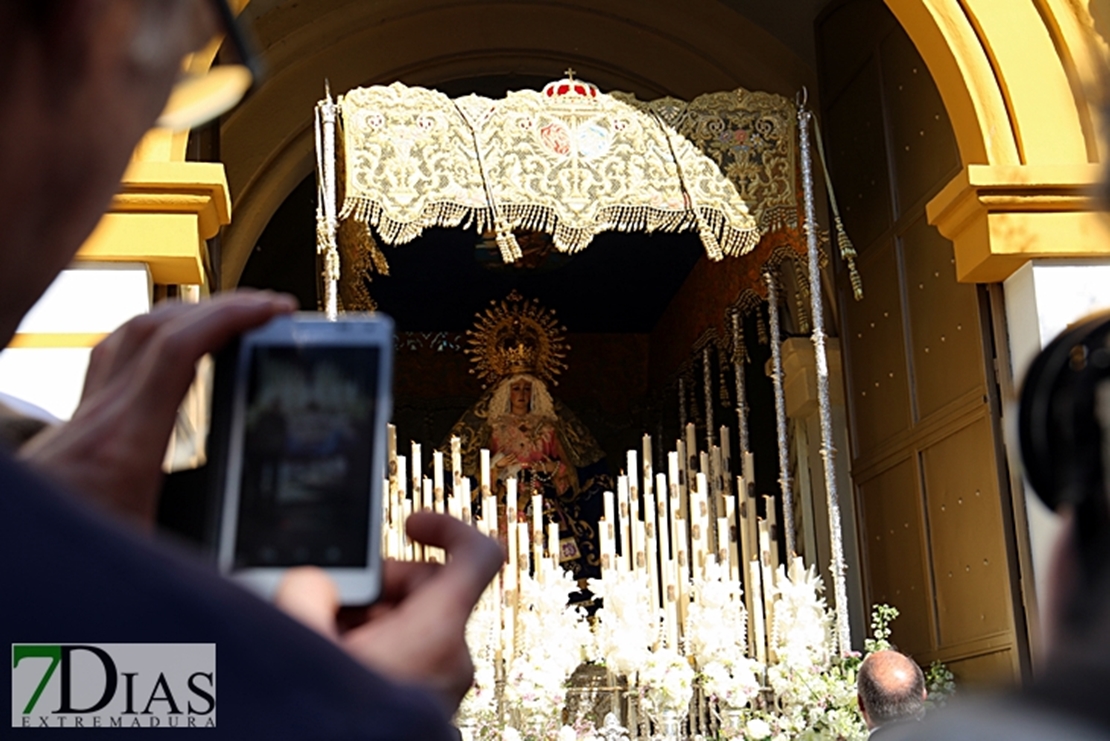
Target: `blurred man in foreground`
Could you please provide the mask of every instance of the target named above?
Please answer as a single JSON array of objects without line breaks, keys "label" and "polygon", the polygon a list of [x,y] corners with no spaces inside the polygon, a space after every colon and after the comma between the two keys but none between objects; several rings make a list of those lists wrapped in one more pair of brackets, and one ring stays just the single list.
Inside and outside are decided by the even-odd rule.
[{"label": "blurred man in foreground", "polygon": [[[497,544],[461,523],[438,515],[413,516],[408,525],[412,538],[447,549],[452,559],[445,567],[391,563],[386,570],[383,601],[347,631],[337,628],[335,587],[320,571],[301,571],[288,578],[278,598],[282,607],[317,630],[312,632],[198,565],[155,546],[142,533],[153,521],[163,455],[180,401],[192,380],[194,363],[240,333],[294,308],[291,298],[265,293],[238,293],[195,305],[166,306],[131,322],[94,350],[81,404],[71,422],[39,435],[21,451],[21,462],[0,451],[0,592],[0,636],[7,644],[110,643],[214,643],[219,656],[216,736],[231,738],[451,738],[448,720],[471,682],[472,668],[463,637],[466,618],[503,557]],[[219,31],[215,3],[204,0],[8,0],[0,4],[0,338],[0,346],[8,344],[21,319],[70,260],[104,213],[136,144],[164,108],[184,56]],[[29,720],[34,725],[55,726],[50,707]],[[125,526],[106,509],[131,520]],[[152,694],[151,702],[176,704]]]},{"label": "blurred man in foreground", "polygon": [[1023,386],[1018,424],[1027,481],[1042,501],[1063,516],[1062,534],[1050,565],[1052,589],[1044,604],[1048,649],[1036,676],[1018,692],[988,700],[972,700],[938,712],[916,728],[900,728],[890,739],[962,739],[1018,741],[1028,739],[1110,739],[1110,703],[1105,695],[1110,676],[1110,475],[1110,312],[1078,321],[1046,346],[1027,371]]}]

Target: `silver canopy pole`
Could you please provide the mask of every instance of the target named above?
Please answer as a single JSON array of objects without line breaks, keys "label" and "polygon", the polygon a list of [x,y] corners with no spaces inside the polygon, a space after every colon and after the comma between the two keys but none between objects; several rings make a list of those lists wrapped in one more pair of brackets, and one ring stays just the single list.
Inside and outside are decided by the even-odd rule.
[{"label": "silver canopy pole", "polygon": [[328,319],[335,321],[338,311],[338,282],[340,275],[340,265],[337,241],[338,220],[337,215],[336,152],[336,135],[338,107],[333,100],[328,89],[324,100],[317,104],[316,117],[318,192],[317,231],[317,250],[323,257],[324,308]]},{"label": "silver canopy pole", "polygon": [[843,552],[843,542],[839,502],[834,464],[835,450],[833,443],[828,364],[826,350],[821,278],[814,196],[814,184],[809,134],[812,115],[802,101],[798,108],[800,145],[803,181],[805,216],[804,228],[807,242],[812,331],[812,339],[814,346],[821,439],[821,454],[823,461],[832,554],[830,568],[833,580],[839,646],[842,654],[851,650],[851,635],[845,578],[846,568]]},{"label": "silver canopy pole", "polygon": [[783,513],[783,526],[788,560],[792,558],[796,552],[794,525],[793,481],[790,473],[789,460],[789,447],[783,382],[784,376],[781,346],[782,341],[781,324],[778,302],[778,289],[777,278],[770,272],[765,272],[763,276],[768,288],[768,299],[770,323],[770,341],[772,352],[773,382],[775,401],[779,471],[779,481],[782,495]]}]

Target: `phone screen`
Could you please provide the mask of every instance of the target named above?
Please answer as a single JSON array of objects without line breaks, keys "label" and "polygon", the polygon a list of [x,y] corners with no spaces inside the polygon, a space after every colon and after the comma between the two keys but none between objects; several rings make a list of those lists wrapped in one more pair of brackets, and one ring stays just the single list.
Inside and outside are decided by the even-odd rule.
[{"label": "phone screen", "polygon": [[276,568],[310,564],[326,567],[367,567],[368,530],[379,348],[358,346],[255,345],[250,351],[234,562],[235,568]]}]

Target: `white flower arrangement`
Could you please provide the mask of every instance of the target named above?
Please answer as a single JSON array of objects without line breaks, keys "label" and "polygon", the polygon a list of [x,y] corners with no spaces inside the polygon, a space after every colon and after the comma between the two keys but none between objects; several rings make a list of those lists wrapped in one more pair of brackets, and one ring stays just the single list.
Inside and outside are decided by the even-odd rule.
[{"label": "white flower arrangement", "polygon": [[822,595],[824,587],[814,568],[805,569],[793,567],[789,576],[781,565],[776,574],[775,584],[770,587],[775,600],[771,637],[771,645],[779,663],[792,671],[799,671],[826,665],[832,653],[831,628],[832,619]]},{"label": "white flower arrangement", "polygon": [[614,572],[606,572],[604,580],[591,585],[591,590],[603,600],[604,607],[598,611],[594,632],[597,654],[614,673],[631,677],[646,665],[651,653],[651,648],[658,641],[660,628],[659,614],[652,611],[649,588],[649,578],[646,572]]},{"label": "white flower arrangement", "polygon": [[669,648],[660,648],[649,653],[649,657],[639,673],[638,680],[645,700],[659,718],[668,713],[683,718],[688,711],[694,691],[695,673],[688,659],[677,651]]},{"label": "white flower arrangement", "polygon": [[685,628],[685,650],[699,668],[703,686],[708,696],[724,708],[736,710],[745,707],[759,694],[763,666],[747,656],[747,618],[740,581],[730,578],[728,571],[715,563],[708,563],[704,571],[703,578],[694,580],[692,587],[694,599],[689,606]]},{"label": "white flower arrangement", "polygon": [[727,661],[732,657],[745,655],[747,651],[747,616],[742,597],[742,588],[740,582],[730,578],[727,570],[714,563],[706,564],[704,577],[693,581],[692,590],[693,599],[688,608],[685,630],[685,646],[687,653],[701,666],[714,661]]},{"label": "white flower arrangement", "polygon": [[531,737],[546,738],[561,727],[561,711],[566,698],[566,684],[573,671],[588,657],[587,649],[592,643],[589,627],[580,610],[566,607],[567,595],[578,588],[569,572],[557,575],[549,571],[543,584],[525,574],[521,576],[518,612],[516,649],[506,666],[505,697],[520,727]]},{"label": "white flower arrangement", "polygon": [[713,661],[701,667],[701,678],[707,695],[726,710],[743,708],[749,705],[753,699],[757,697],[761,689],[759,677],[761,673],[761,664],[744,656],[728,661]]},{"label": "white flower arrangement", "polygon": [[[581,611],[566,606],[567,595],[578,587],[567,573],[557,577],[549,570],[542,585],[525,574],[520,580],[514,652],[505,658],[503,687],[496,686],[500,611],[479,607],[468,626],[467,636],[475,663],[475,686],[460,708],[459,719],[464,741],[606,741],[639,737],[635,728],[629,734],[612,715],[601,729],[579,719],[573,727],[561,723],[567,680],[582,661],[603,660],[614,673],[624,675],[663,738],[669,739],[700,688],[719,725],[717,740],[788,741],[862,741],[868,735],[857,708],[855,680],[860,656],[840,656],[835,648],[832,617],[823,597],[823,583],[814,569],[803,569],[797,560],[789,573],[781,567],[769,587],[773,601],[769,664],[765,667],[749,657],[741,585],[712,563],[701,578],[691,583],[684,643],[679,647],[666,646],[660,630],[661,616],[651,610],[646,573],[606,573],[604,582],[590,584],[591,591],[605,599],[591,630]],[[868,650],[888,647],[889,623],[897,611],[879,606]]]},{"label": "white flower arrangement", "polygon": [[457,724],[463,732],[464,741],[470,741],[468,736],[476,738],[492,738],[499,725],[498,710],[498,693],[496,663],[498,647],[499,623],[501,619],[500,611],[493,605],[494,596],[491,589],[484,597],[469,619],[466,629],[466,637],[475,671],[474,683],[460,705],[456,719]]}]

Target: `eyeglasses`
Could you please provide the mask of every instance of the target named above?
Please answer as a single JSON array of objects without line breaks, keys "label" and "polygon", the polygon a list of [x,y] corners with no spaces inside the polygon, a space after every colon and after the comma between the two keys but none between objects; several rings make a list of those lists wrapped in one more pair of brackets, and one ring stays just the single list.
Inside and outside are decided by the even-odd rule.
[{"label": "eyeglasses", "polygon": [[186,74],[175,84],[166,107],[157,122],[157,126],[178,131],[190,129],[215,119],[238,104],[250,89],[261,82],[264,76],[263,66],[247,29],[241,25],[226,0],[212,0],[225,33],[225,47],[230,49],[237,62],[214,65],[204,74]]}]

